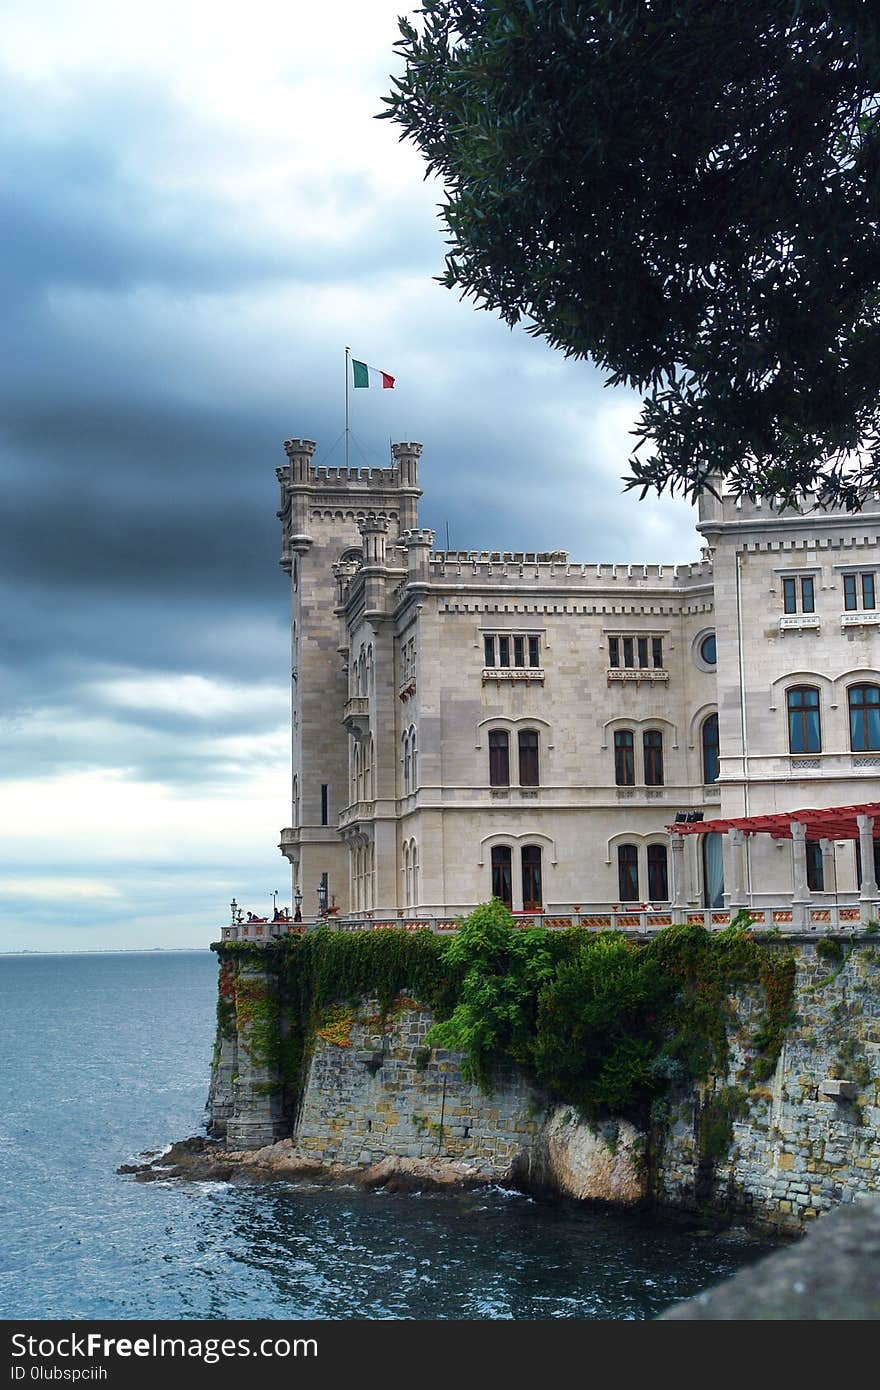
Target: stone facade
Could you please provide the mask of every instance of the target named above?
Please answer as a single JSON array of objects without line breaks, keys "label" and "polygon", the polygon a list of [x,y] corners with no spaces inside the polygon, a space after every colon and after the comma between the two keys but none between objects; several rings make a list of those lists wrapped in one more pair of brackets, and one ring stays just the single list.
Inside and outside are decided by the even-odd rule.
[{"label": "stone facade", "polygon": [[[850,736],[849,687],[880,687],[880,608],[869,607],[880,572],[880,505],[872,498],[859,516],[808,509],[779,513],[770,506],[709,497],[700,504],[701,560],[677,565],[572,563],[564,552],[435,552],[433,532],[418,527],[420,444],[395,444],[389,469],[315,468],[310,441],[292,440],[280,478],[284,566],[291,576],[293,815],[280,840],[310,922],[319,883],[342,915],[456,916],[499,891],[516,911],[563,912],[624,901],[722,907],[722,877],[710,869],[700,837],[692,836],[671,856],[667,828],[679,812],[713,817],[877,801],[880,748],[859,748]],[[769,901],[792,891],[792,843],[749,837],[745,847],[723,844],[726,903]],[[858,892],[854,844],[823,843],[811,860],[811,897],[820,902]],[[803,750],[792,744],[789,690],[816,691],[818,713]],[[716,716],[720,762],[714,754]]]}]

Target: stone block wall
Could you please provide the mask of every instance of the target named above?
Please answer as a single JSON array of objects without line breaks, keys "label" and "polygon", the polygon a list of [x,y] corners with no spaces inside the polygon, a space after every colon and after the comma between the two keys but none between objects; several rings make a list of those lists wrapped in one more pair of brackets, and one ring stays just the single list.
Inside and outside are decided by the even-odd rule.
[{"label": "stone block wall", "polygon": [[395,1008],[382,1029],[376,1001],[363,1001],[344,1046],[334,1045],[318,1036],[295,1130],[298,1149],[327,1163],[366,1167],[388,1157],[467,1161],[486,1178],[508,1172],[518,1154],[529,1147],[540,1132],[548,1102],[522,1077],[504,1078],[487,1097],[475,1084],[463,1080],[459,1054],[425,1047],[425,1037],[432,1022],[431,1014],[417,1007]]},{"label": "stone block wall", "polygon": [[[846,962],[833,962],[818,953],[816,944],[801,942],[797,947],[796,1021],[788,1030],[775,1072],[765,1083],[749,1085],[745,1072],[747,1060],[740,1035],[733,1040],[729,1073],[667,1108],[658,1120],[655,1189],[659,1201],[691,1210],[709,1204],[744,1214],[755,1225],[798,1232],[831,1206],[880,1190],[880,950],[866,937],[854,943]],[[699,1153],[700,1112],[723,1097],[727,1088],[741,1088],[742,1114],[731,1113],[732,1140],[727,1154],[711,1163]]]}]

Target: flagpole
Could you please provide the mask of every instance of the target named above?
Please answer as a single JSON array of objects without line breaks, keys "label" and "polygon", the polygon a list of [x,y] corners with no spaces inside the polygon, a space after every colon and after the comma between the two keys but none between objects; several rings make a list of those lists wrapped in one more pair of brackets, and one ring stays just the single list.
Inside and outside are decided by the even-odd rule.
[{"label": "flagpole", "polygon": [[347,470],[349,466],[349,359],[350,349],[348,345],[345,348],[345,466]]}]

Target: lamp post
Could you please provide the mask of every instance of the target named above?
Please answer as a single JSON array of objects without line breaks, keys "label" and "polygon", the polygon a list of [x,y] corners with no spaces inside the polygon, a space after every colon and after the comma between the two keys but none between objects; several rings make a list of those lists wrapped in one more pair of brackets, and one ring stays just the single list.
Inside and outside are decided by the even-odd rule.
[{"label": "lamp post", "polygon": [[301,889],[297,887],[294,893],[294,901],[295,907],[294,922],[298,923],[302,921],[301,907],[303,899],[303,895]]}]

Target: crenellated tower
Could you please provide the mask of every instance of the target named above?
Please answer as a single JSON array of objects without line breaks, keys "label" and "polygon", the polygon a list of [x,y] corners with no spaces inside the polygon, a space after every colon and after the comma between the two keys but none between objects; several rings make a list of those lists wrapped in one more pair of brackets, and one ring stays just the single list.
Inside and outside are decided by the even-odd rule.
[{"label": "crenellated tower", "polygon": [[370,469],[315,466],[313,440],[292,439],[285,442],[286,465],[276,470],[281,496],[278,514],[282,528],[282,566],[290,576],[292,615],[291,637],[292,823],[281,832],[281,850],[292,866],[294,894],[301,889],[303,920],[314,920],[318,906],[318,887],[323,884],[342,912],[348,910],[349,855],[337,829],[339,813],[349,802],[347,740],[339,734],[350,696],[350,655],[339,609],[344,579],[359,568],[380,570],[404,531],[418,528],[419,466],[422,444],[409,442],[392,445],[392,466]]}]

